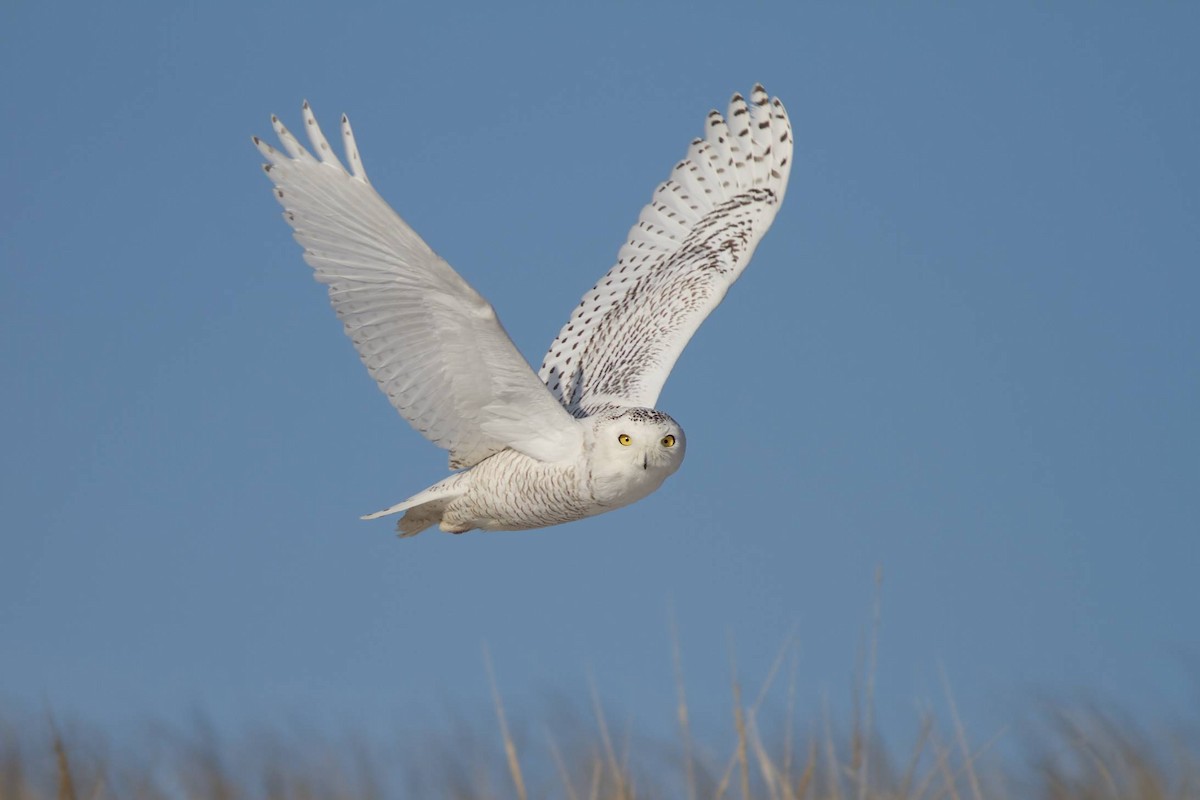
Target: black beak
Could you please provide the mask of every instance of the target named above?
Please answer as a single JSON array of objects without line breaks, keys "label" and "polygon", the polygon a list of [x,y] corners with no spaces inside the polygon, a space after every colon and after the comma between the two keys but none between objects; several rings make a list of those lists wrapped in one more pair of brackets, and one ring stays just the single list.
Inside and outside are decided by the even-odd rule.
[{"label": "black beak", "polygon": [[648,467],[648,456],[644,454],[643,461],[643,468],[645,471]]}]

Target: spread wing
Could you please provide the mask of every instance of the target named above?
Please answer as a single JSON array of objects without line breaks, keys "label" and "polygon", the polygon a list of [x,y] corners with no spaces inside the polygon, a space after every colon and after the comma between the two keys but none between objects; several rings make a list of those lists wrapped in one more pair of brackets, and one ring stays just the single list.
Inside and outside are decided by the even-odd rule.
[{"label": "spread wing", "polygon": [[692,335],[742,272],[774,218],[785,193],[794,145],[785,107],[756,84],[749,103],[735,93],[726,119],[714,110],[707,117],[704,139],[694,139],[685,159],[675,166],[668,180],[659,186],[634,225],[614,267],[587,293],[553,343],[538,373],[550,390],[572,413],[585,414],[609,404],[653,407],[671,369]]},{"label": "spread wing", "polygon": [[306,101],[303,108],[305,127],[317,159],[273,116],[272,120],[283,152],[255,137],[254,141],[269,163],[263,166],[317,280],[328,285],[332,304],[370,373],[402,416],[429,440],[450,451],[451,468],[470,466],[508,446],[545,462],[574,459],[583,445],[580,424],[567,413],[532,371],[502,327],[491,305],[443,260],[376,194],[365,174],[348,120],[343,115],[340,129],[351,171],[347,173],[321,132]]}]

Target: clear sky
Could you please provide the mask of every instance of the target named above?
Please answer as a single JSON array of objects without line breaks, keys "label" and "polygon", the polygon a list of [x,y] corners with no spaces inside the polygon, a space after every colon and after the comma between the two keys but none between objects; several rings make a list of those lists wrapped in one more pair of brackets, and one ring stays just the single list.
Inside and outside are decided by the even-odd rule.
[{"label": "clear sky", "polygon": [[[788,635],[796,635],[798,694],[806,709],[845,703],[879,565],[884,573],[878,695],[884,729],[912,731],[920,704],[940,705],[943,666],[968,727],[984,739],[1047,697],[1099,696],[1154,720],[1196,701],[1200,551],[1200,156],[1200,7],[1195,4],[953,7],[784,3],[657,5],[298,3],[4,3],[0,21],[0,355],[4,408],[0,469],[0,710],[53,708],[105,726],[202,710],[235,728],[294,714],[366,724],[443,708],[487,711],[486,641],[510,709],[533,708],[552,692],[585,700],[589,670],[603,698],[643,727],[671,729],[673,696],[668,610],[674,606],[693,709],[701,724],[726,730],[730,642],[751,691]],[[705,113],[759,80],[788,106],[798,143],[787,201],[749,269],[685,351],[659,402],[689,433],[687,463],[657,494],[627,509],[543,532],[393,537],[391,520],[365,523],[356,517],[400,500],[444,475],[446,456],[398,418],[361,366],[282,220],[249,137],[269,134],[272,111],[295,127],[305,97],[330,128],[347,111],[375,186],[426,240],[494,304],[521,350],[535,364],[581,294],[608,268],[640,208],[701,129]]]}]

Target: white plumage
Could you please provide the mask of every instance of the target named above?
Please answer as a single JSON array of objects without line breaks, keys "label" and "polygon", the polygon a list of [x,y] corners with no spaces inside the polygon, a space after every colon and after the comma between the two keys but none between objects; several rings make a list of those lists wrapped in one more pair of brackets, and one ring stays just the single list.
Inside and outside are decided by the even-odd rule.
[{"label": "white plumage", "polygon": [[349,171],[339,162],[306,101],[302,120],[316,158],[273,116],[272,120],[283,151],[254,138],[289,223],[368,370],[403,417],[427,438],[450,452],[450,467],[461,470],[401,503],[366,518],[406,511],[397,528],[409,536],[437,523],[445,531],[527,529],[571,521],[632,503],[654,491],[682,463],[687,441],[675,420],[652,408],[671,369],[691,336],[741,273],[774,218],[785,192],[792,154],[791,128],[782,104],[756,84],[749,103],[735,94],[726,117],[710,111],[704,130],[640,214],[612,269],[588,292],[555,339],[537,376],[523,359],[487,301],[425,243],[373,189],[366,176],[348,120],[342,116],[341,133]]}]

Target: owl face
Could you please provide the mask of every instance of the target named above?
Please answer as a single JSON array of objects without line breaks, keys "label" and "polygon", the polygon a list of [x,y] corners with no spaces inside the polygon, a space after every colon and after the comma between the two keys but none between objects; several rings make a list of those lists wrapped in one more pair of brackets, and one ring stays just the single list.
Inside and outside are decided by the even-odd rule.
[{"label": "owl face", "polygon": [[651,493],[681,465],[686,449],[686,438],[680,426],[668,415],[651,409],[635,408],[598,417],[593,428],[591,467],[594,496],[607,505],[625,505]]}]

